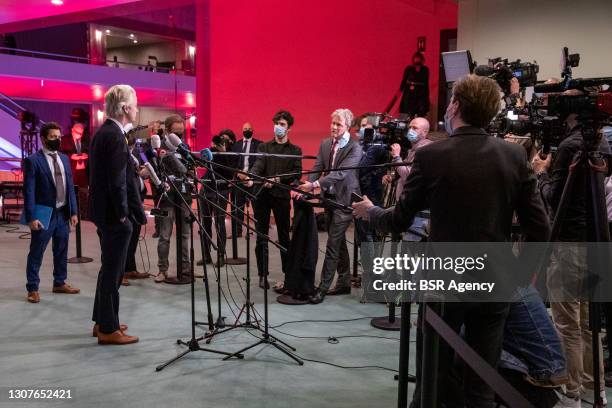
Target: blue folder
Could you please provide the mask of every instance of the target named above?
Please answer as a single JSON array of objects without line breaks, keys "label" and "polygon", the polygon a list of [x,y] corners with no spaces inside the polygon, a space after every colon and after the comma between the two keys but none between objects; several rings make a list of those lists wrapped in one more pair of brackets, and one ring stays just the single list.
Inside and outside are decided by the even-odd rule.
[{"label": "blue folder", "polygon": [[[34,209],[33,220],[39,220],[43,225],[43,229],[47,230],[49,227],[52,214],[54,208],[50,207],[41,205],[35,205]],[[25,209],[21,212],[20,224],[24,225],[28,224],[25,218]]]}]

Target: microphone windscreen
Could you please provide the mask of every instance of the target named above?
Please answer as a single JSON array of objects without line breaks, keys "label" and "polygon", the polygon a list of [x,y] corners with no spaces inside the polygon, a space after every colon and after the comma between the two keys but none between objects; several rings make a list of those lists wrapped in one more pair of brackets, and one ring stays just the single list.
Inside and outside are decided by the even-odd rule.
[{"label": "microphone windscreen", "polygon": [[564,91],[564,84],[562,83],[550,83],[546,84],[538,84],[534,86],[534,92],[539,93],[551,93],[560,92]]},{"label": "microphone windscreen", "polygon": [[158,186],[162,184],[160,179],[158,177],[151,163],[147,162],[144,165],[147,169],[149,173],[151,181],[153,182],[155,186]]},{"label": "microphone windscreen", "polygon": [[150,141],[151,147],[155,149],[159,149],[161,146],[161,140],[159,135],[155,134],[153,136],[152,134]]},{"label": "microphone windscreen", "polygon": [[205,148],[200,151],[201,158],[207,160],[207,161],[211,161],[213,160],[213,156],[212,152],[209,148]]},{"label": "microphone windscreen", "polygon": [[182,144],[182,140],[175,134],[174,133],[170,133],[166,138],[169,143],[176,149],[178,146]]}]

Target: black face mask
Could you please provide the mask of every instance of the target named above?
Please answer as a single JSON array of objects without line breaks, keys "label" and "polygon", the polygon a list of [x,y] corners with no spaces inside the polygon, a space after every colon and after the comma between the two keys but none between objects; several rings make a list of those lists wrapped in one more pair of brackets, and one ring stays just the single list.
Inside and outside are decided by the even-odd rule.
[{"label": "black face mask", "polygon": [[246,130],[242,132],[244,133],[243,134],[244,138],[249,139],[252,137],[253,133],[253,131],[251,130]]},{"label": "black face mask", "polygon": [[60,139],[50,140],[47,139],[46,142],[46,147],[51,151],[58,151],[60,147]]}]

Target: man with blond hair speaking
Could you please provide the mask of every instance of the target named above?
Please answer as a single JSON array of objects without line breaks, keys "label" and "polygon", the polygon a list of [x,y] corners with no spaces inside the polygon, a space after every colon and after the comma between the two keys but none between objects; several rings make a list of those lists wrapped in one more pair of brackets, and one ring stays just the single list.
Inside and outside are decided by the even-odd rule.
[{"label": "man with blond hair speaking", "polygon": [[127,326],[119,323],[119,288],[123,275],[131,233],[135,224],[146,224],[146,219],[140,198],[137,169],[130,157],[125,130],[126,125],[134,123],[138,112],[136,92],[130,85],[114,85],[105,95],[105,106],[106,120],[94,136],[90,151],[90,173],[91,219],[96,225],[101,247],[101,266],[98,277],[92,320],[95,321],[93,335],[98,337],[98,344],[130,344],[138,341],[138,337],[126,335]]},{"label": "man with blond hair speaking", "polygon": [[[301,189],[307,192],[320,188],[323,197],[347,206],[351,205],[351,194],[360,192],[358,170],[344,170],[334,171],[334,169],[358,166],[362,156],[362,150],[358,143],[350,138],[349,130],[353,121],[353,113],[347,109],[336,109],[331,116],[330,137],[322,140],[313,171],[318,172],[310,175],[310,179],[302,185]],[[321,280],[319,288],[310,301],[315,304],[321,303],[326,295],[341,295],[350,293],[350,266],[349,255],[346,243],[346,232],[352,220],[352,214],[344,212],[340,209],[326,207],[325,212],[328,236],[324,261],[321,273]],[[338,277],[335,287],[330,290],[337,269]]]}]

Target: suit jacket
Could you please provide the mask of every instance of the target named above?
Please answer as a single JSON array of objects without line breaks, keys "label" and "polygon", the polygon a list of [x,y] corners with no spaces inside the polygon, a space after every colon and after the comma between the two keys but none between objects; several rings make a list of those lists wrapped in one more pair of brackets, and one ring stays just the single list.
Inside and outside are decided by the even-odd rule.
[{"label": "suit jacket", "polygon": [[[53,175],[42,149],[24,160],[24,209],[26,222],[33,222],[34,209],[36,204],[55,208],[56,204],[56,190]],[[64,167],[66,183],[66,195],[65,218],[77,214],[77,203],[69,160],[67,156],[59,153],[59,157]]]},{"label": "suit jacket", "polygon": [[[68,156],[78,153],[76,147],[74,140],[71,135],[67,135],[61,139],[60,151]],[[89,138],[84,136],[81,139],[81,153],[89,153]]]},{"label": "suit jacket", "polygon": [[[73,177],[73,182],[81,187],[87,187],[89,178],[88,159],[81,161],[76,161],[71,159],[71,156],[78,153],[72,136],[69,135],[61,138],[60,151],[68,156],[72,171]],[[81,138],[81,149],[80,153],[85,153],[89,154],[89,138],[84,136]],[[85,165],[84,169],[77,169],[77,165],[81,163]]]},{"label": "suit jacket", "polygon": [[[252,138],[249,151],[245,153],[256,153],[258,147],[261,142],[260,140]],[[244,139],[243,139],[233,144],[231,151],[233,152],[242,153]],[[249,156],[248,161],[248,169],[250,170],[254,164],[257,158],[256,156]],[[241,156],[237,156],[234,161],[233,166],[234,167],[241,170],[240,166],[241,160]]]},{"label": "suit jacket", "polygon": [[407,230],[417,212],[427,208],[431,209],[430,241],[447,242],[499,242],[510,241],[513,216],[516,211],[522,231],[530,241],[546,242],[550,234],[550,227],[541,198],[537,190],[537,181],[529,163],[525,149],[521,146],[490,136],[480,128],[464,127],[457,130],[449,139],[428,145],[416,151],[412,169],[405,183],[402,194],[395,207],[384,209],[375,206],[369,210],[370,224],[381,232],[403,232]]},{"label": "suit jacket", "polygon": [[141,225],[146,224],[146,218],[140,198],[138,176],[136,167],[129,152],[125,135],[113,121],[108,118],[96,133],[91,144],[90,153],[90,216],[94,223],[103,225],[117,223],[124,217],[129,217],[133,221]]},{"label": "suit jacket", "polygon": [[[314,173],[309,176],[309,179],[312,183],[318,179],[322,191],[329,194],[330,192],[336,196],[336,201],[344,205],[351,205],[351,193],[360,193],[358,170],[351,170],[333,171],[326,175],[320,178],[321,173],[328,165],[331,152],[332,138],[326,138],[321,142],[320,147],[315,164],[311,170],[319,173]],[[362,156],[362,149],[358,143],[351,139],[343,148],[338,148],[333,168],[352,167],[358,166]]]}]

